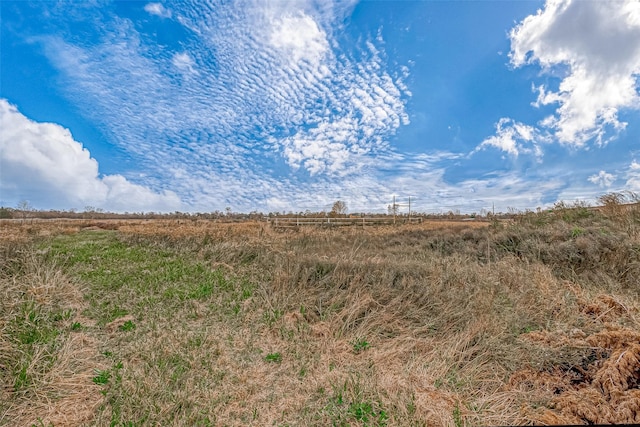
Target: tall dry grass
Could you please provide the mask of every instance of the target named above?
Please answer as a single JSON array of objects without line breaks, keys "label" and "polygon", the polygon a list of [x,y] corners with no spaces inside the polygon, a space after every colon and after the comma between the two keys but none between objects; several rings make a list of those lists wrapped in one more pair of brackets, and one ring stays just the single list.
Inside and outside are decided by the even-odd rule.
[{"label": "tall dry grass", "polygon": [[[145,221],[120,223],[115,237],[128,248],[143,248],[150,256],[184,260],[222,275],[225,286],[200,298],[175,300],[172,284],[157,280],[136,291],[122,287],[99,291],[101,299],[110,296],[130,314],[90,330],[89,335],[101,349],[109,349],[115,381],[104,390],[102,405],[87,424],[108,425],[115,419],[150,425],[433,425],[498,425],[639,422],[637,402],[640,379],[638,306],[640,267],[639,213],[633,209],[600,211],[561,206],[553,211],[522,215],[513,221],[472,224],[435,222],[401,227],[275,230],[262,223],[218,224],[205,221]],[[85,286],[84,295],[94,295],[97,285],[82,271],[66,267],[66,273]],[[121,328],[126,320],[134,320],[137,329],[124,334]]]},{"label": "tall dry grass", "polygon": [[[263,337],[271,348],[284,349],[284,354],[300,354],[300,341],[309,342],[303,353],[316,355],[307,370],[321,390],[336,384],[349,384],[349,375],[366,373],[366,396],[384,408],[393,408],[392,423],[413,424],[417,419],[427,424],[516,424],[547,421],[550,412],[537,412],[531,408],[555,408],[555,392],[518,388],[516,379],[524,372],[546,373],[555,369],[569,370],[607,361],[611,351],[605,346],[596,358],[593,348],[573,342],[553,348],[527,338],[537,330],[555,334],[571,333],[589,337],[617,326],[637,331],[639,261],[638,236],[629,233],[628,224],[637,222],[636,211],[616,220],[596,213],[570,215],[570,210],[520,219],[512,224],[495,223],[488,227],[425,228],[420,226],[398,228],[277,231],[249,225],[240,233],[223,229],[173,240],[169,234],[156,244],[177,245],[216,266],[227,266],[231,271],[249,274],[261,287],[255,311],[247,314],[254,322],[270,313],[283,313]],[[300,400],[295,407],[308,408],[313,391],[293,376],[283,390],[295,390]],[[626,308],[611,317],[606,308],[598,309],[605,301],[617,301]],[[274,413],[266,421],[296,422],[300,412],[287,418]],[[365,338],[371,347],[362,353],[354,352],[353,343]],[[279,335],[302,329],[291,342],[278,340]],[[268,372],[260,372],[258,379],[270,384]],[[576,418],[570,414],[555,420],[573,422]],[[282,384],[282,372],[278,372],[274,383]],[[590,386],[586,377],[576,388]],[[142,233],[131,232],[130,238],[139,239]]]}]

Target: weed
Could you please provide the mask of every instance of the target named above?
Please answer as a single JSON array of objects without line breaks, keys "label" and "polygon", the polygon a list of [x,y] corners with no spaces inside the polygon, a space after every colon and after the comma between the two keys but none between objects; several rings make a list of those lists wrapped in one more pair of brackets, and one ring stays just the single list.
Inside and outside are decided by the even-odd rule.
[{"label": "weed", "polygon": [[373,425],[378,426],[385,426],[389,418],[388,413],[382,408],[381,404],[370,399],[365,396],[364,390],[358,374],[352,377],[344,382],[341,386],[333,386],[333,392],[328,401],[325,410],[329,415],[333,425],[351,425],[354,421],[360,424],[367,426]]},{"label": "weed", "polygon": [[572,228],[571,232],[571,236],[572,238],[576,238],[585,234],[585,230],[583,228],[576,226]]},{"label": "weed", "polygon": [[265,310],[263,317],[264,320],[266,324],[270,327],[274,325],[282,316],[283,314],[283,310],[279,309],[270,309],[266,311]]},{"label": "weed", "polygon": [[360,338],[352,342],[352,346],[354,353],[358,354],[366,350],[370,347],[370,344],[364,338]]},{"label": "weed", "polygon": [[15,375],[14,390],[17,391],[28,387],[32,383],[31,379],[27,373],[28,366],[25,364],[20,367]]},{"label": "weed", "polygon": [[74,313],[74,311],[70,309],[68,309],[57,312],[55,312],[51,319],[55,322],[65,321],[71,319]]},{"label": "weed", "polygon": [[117,306],[112,307],[112,301],[101,301],[100,306],[103,310],[103,315],[102,319],[101,319],[103,323],[107,323],[124,316],[128,315],[129,311],[121,307]]},{"label": "weed", "polygon": [[281,353],[277,352],[275,353],[270,353],[265,356],[265,360],[268,362],[280,363],[282,361],[282,357]]},{"label": "weed", "polygon": [[100,385],[104,385],[108,384],[111,376],[111,372],[108,370],[96,370],[94,371],[96,375],[92,378],[93,383]]},{"label": "weed", "polygon": [[448,372],[447,377],[447,382],[454,390],[458,390],[463,387],[465,383],[464,379],[461,379],[457,370],[452,369]]},{"label": "weed", "polygon": [[250,283],[246,282],[243,282],[241,288],[242,292],[240,298],[243,301],[248,299],[252,297],[253,295],[254,290],[254,286]]},{"label": "weed", "polygon": [[213,294],[214,290],[214,284],[211,282],[205,282],[201,283],[188,293],[188,298],[201,300],[209,298]]},{"label": "weed", "polygon": [[233,314],[237,316],[241,311],[241,306],[239,302],[234,302],[231,308],[233,313]]},{"label": "weed", "polygon": [[447,372],[445,376],[437,378],[434,382],[434,386],[438,389],[442,388],[444,385],[453,390],[459,390],[465,385],[465,381],[459,377],[459,375],[456,369],[451,368]]},{"label": "weed", "polygon": [[463,421],[461,411],[459,405],[456,403],[452,414],[455,426],[458,427],[462,427],[463,425]]},{"label": "weed", "polygon": [[407,412],[409,415],[413,415],[416,411],[415,394],[413,394],[412,393],[411,398],[407,404],[406,403],[406,408]]},{"label": "weed", "polygon": [[531,332],[540,329],[536,326],[533,326],[529,325],[519,329],[517,334],[515,335],[527,334]]},{"label": "weed", "polygon": [[118,328],[122,331],[131,331],[135,329],[136,327],[136,325],[130,320],[128,320]]},{"label": "weed", "polygon": [[24,345],[47,344],[53,342],[60,332],[55,326],[57,316],[53,312],[49,315],[41,310],[34,301],[26,301],[22,306],[21,315],[14,318],[13,323],[13,329],[16,336],[20,343]]},{"label": "weed", "polygon": [[322,263],[318,263],[315,267],[313,275],[314,279],[318,281],[322,279],[326,276],[330,274],[335,268],[335,266],[331,264]]},{"label": "weed", "polygon": [[203,334],[198,334],[194,336],[189,338],[187,342],[188,347],[193,349],[201,347],[205,341],[205,338]]},{"label": "weed", "polygon": [[369,421],[374,421],[376,425],[381,426],[386,425],[388,418],[387,412],[381,409],[376,410],[371,402],[356,402],[349,405],[348,413],[357,421],[361,422],[368,426]]}]

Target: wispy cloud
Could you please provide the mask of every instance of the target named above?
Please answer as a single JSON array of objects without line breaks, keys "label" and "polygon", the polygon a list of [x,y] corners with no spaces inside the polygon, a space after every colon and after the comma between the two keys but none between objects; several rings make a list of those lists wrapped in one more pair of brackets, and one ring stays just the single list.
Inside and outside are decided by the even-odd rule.
[{"label": "wispy cloud", "polygon": [[588,179],[588,181],[602,188],[607,188],[611,186],[616,179],[616,176],[601,169],[598,174],[591,175]]},{"label": "wispy cloud", "polygon": [[625,173],[626,182],[625,185],[626,189],[636,192],[640,192],[640,163],[634,159],[628,167]]},{"label": "wispy cloud", "polygon": [[[40,39],[50,60],[62,73],[68,95],[107,130],[116,143],[138,158],[141,167],[148,171],[147,183],[166,182],[190,203],[200,206],[218,206],[222,203],[245,207],[265,198],[264,194],[281,188],[282,193],[308,193],[317,184],[325,194],[333,176],[348,176],[375,164],[376,155],[390,150],[388,140],[400,126],[409,122],[404,103],[409,96],[403,81],[407,76],[407,68],[388,71],[378,36],[363,40],[356,51],[345,51],[341,46],[339,29],[353,5],[344,2],[328,7],[309,2],[273,3],[262,2],[236,3],[226,7],[206,8],[201,2],[172,4],[171,17],[190,31],[191,38],[181,41],[181,50],[154,51],[158,47],[144,44],[145,38],[130,20],[116,19],[104,23],[99,43],[81,43],[70,38],[45,36]],[[168,12],[157,3],[145,7],[147,12],[169,17]],[[287,174],[283,167],[305,172],[301,174]],[[196,73],[198,78],[183,78]]]}]

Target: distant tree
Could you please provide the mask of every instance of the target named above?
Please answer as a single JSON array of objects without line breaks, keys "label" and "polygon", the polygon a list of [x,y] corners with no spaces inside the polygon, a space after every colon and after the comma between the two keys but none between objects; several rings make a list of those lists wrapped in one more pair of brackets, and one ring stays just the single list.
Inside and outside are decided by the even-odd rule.
[{"label": "distant tree", "polygon": [[331,216],[335,217],[337,216],[346,214],[347,210],[347,206],[345,202],[340,200],[339,200],[335,202],[334,202],[332,206],[331,213],[330,211]]},{"label": "distant tree", "polygon": [[96,209],[94,206],[88,205],[84,207],[84,211],[83,216],[85,218],[89,218],[93,219],[96,211],[94,210]]},{"label": "distant tree", "polygon": [[21,200],[17,205],[17,210],[20,211],[20,214],[22,218],[22,222],[25,222],[27,218],[29,218],[34,209],[28,200]]}]

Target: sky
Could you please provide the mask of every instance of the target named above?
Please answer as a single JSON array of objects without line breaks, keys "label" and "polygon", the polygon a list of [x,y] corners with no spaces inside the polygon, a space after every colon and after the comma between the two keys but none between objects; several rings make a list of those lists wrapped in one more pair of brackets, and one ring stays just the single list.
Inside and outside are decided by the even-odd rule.
[{"label": "sky", "polygon": [[640,192],[640,0],[578,1],[393,1],[267,0],[147,2],[143,1],[0,1],[0,206],[15,207],[24,200],[37,209],[83,210],[89,207],[115,212],[207,212],[229,208],[235,212],[328,211],[337,199],[345,202],[349,212],[385,212],[393,199],[405,205],[411,197],[412,210],[432,213],[524,210],[581,200],[592,203],[602,194],[624,190]]}]

